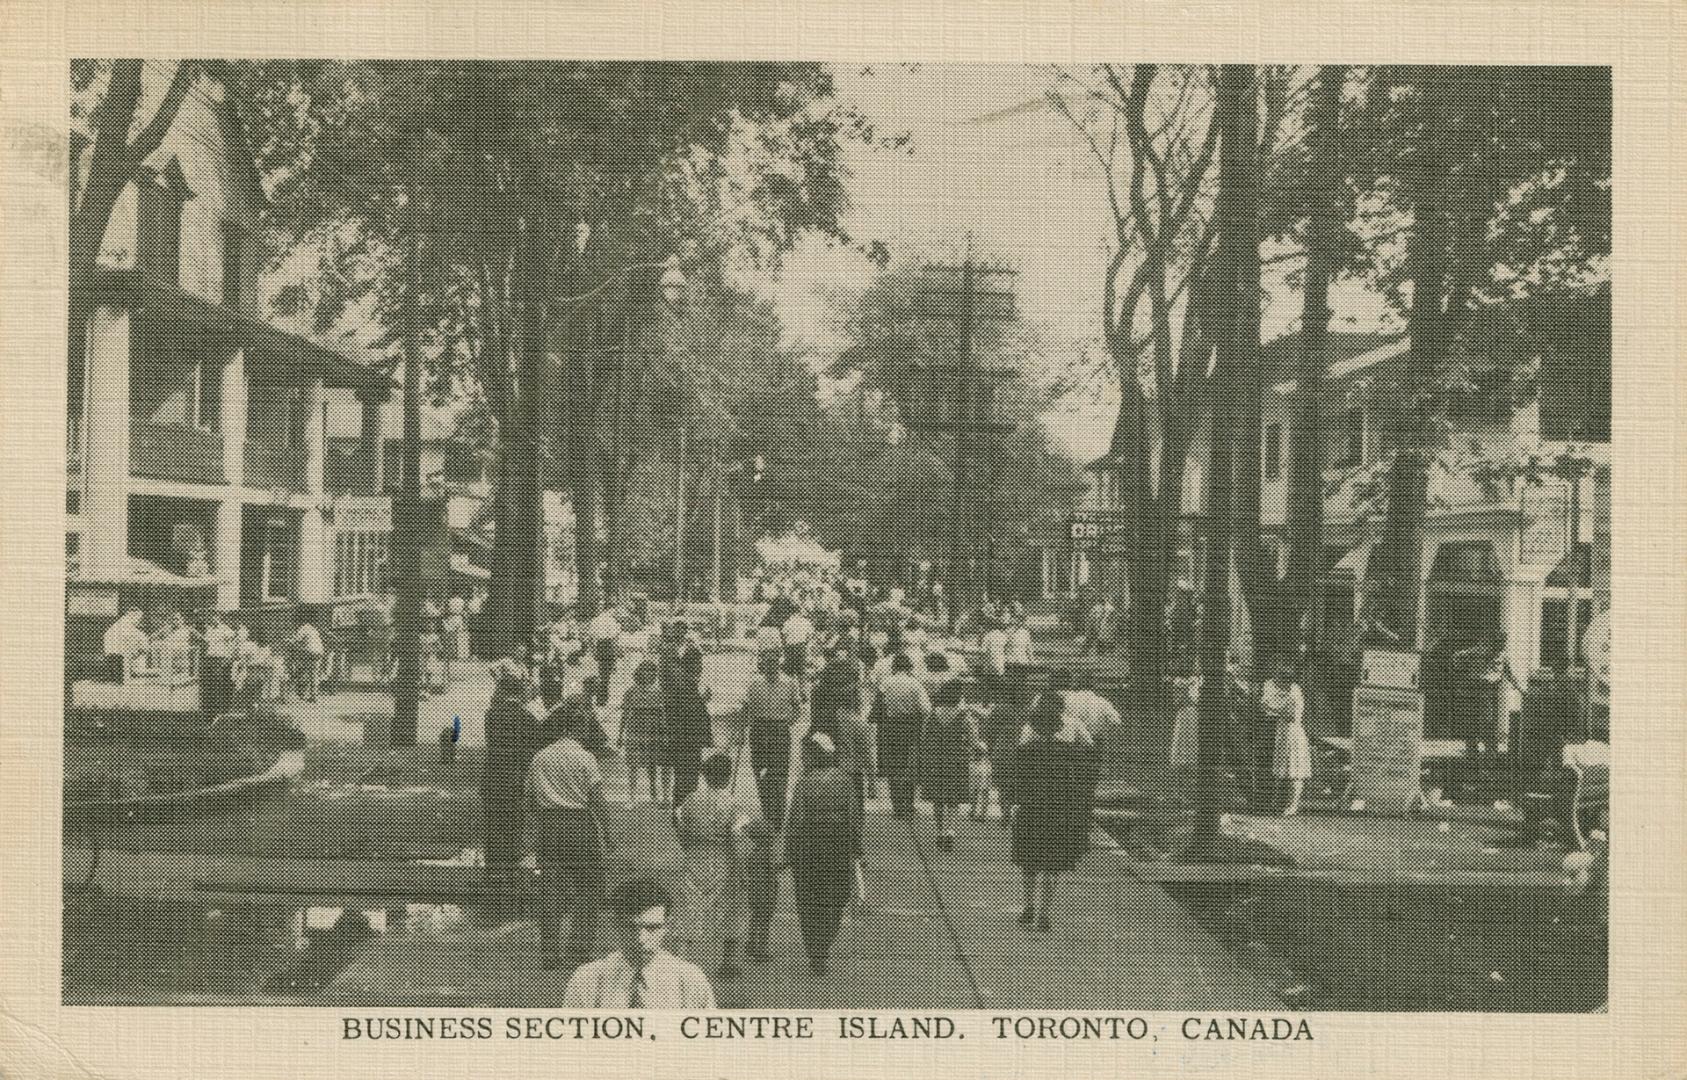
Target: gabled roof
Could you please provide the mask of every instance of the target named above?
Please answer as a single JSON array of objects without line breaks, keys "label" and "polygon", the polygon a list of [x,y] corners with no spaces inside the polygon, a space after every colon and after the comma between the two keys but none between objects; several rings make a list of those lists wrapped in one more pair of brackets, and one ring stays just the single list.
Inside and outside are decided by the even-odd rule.
[{"label": "gabled roof", "polygon": [[219,334],[247,349],[248,372],[288,384],[321,377],[328,386],[350,388],[383,396],[390,394],[395,381],[384,371],[361,363],[306,338],[285,331],[262,320],[211,301],[138,270],[101,268],[97,273],[95,294],[116,300],[160,326],[177,325],[193,330]]},{"label": "gabled roof", "polygon": [[[1326,337],[1326,378],[1338,379],[1405,354],[1410,346],[1410,340],[1403,332],[1385,331],[1358,333],[1331,331]],[[1291,392],[1294,388],[1294,377],[1301,347],[1301,335],[1298,331],[1278,338],[1262,346],[1263,384],[1280,392]]]}]

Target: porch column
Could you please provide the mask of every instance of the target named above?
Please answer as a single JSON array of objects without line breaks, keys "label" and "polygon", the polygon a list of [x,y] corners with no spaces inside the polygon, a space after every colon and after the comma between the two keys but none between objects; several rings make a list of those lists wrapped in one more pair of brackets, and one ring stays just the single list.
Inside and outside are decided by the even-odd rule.
[{"label": "porch column", "polygon": [[244,454],[248,416],[248,388],[243,348],[236,348],[221,369],[220,395],[221,399],[220,423],[222,431],[225,480],[236,489],[244,484]]},{"label": "porch column", "polygon": [[229,612],[239,609],[241,597],[240,583],[243,518],[242,503],[238,493],[244,484],[244,461],[249,408],[249,389],[243,347],[237,347],[223,364],[220,377],[221,423],[225,477],[231,491],[218,507],[214,553],[214,569],[220,580],[217,589],[217,605],[220,611]]},{"label": "porch column", "polygon": [[330,562],[325,551],[329,533],[325,520],[325,467],[324,384],[320,378],[311,382],[306,395],[307,410],[305,480],[307,503],[301,518],[300,537],[298,597],[301,604],[321,604],[330,600],[331,584],[328,575]]},{"label": "porch column", "polygon": [[306,432],[305,489],[308,495],[318,499],[325,493],[325,411],[326,397],[323,379],[314,379],[306,390],[307,417]]},{"label": "porch column", "polygon": [[216,603],[219,611],[232,612],[239,608],[241,599],[240,580],[243,519],[242,500],[232,495],[219,503],[216,520],[216,535],[214,547],[214,568],[218,578]]},{"label": "porch column", "polygon": [[130,398],[131,316],[126,309],[98,305],[88,321],[86,351],[87,389],[84,468],[87,487],[83,512],[83,566],[90,573],[119,572],[126,563],[131,430]]},{"label": "porch column", "polygon": [[1427,635],[1428,594],[1427,581],[1433,569],[1434,562],[1444,538],[1442,531],[1433,527],[1433,523],[1426,525],[1426,536],[1421,548],[1418,579],[1416,583],[1416,618],[1415,638],[1410,646],[1421,652],[1428,646]]},{"label": "porch column", "polygon": [[383,489],[382,408],[385,398],[372,394],[360,395],[362,415],[358,454],[369,463],[366,479],[367,489],[365,493],[371,495],[380,495]]},{"label": "porch column", "polygon": [[[1543,580],[1540,576],[1525,572],[1506,580],[1502,617],[1506,635],[1505,657],[1518,681],[1526,686],[1529,676],[1537,667],[1540,654],[1540,638]],[[1521,707],[1521,694],[1505,685],[1502,689],[1502,723],[1506,722],[1511,711]]]}]

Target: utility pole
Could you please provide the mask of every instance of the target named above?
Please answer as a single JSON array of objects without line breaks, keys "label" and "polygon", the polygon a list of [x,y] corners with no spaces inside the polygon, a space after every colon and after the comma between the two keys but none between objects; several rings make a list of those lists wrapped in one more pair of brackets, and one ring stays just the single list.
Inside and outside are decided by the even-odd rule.
[{"label": "utility pole", "polygon": [[406,279],[403,309],[404,372],[400,486],[393,507],[392,551],[395,598],[394,624],[396,653],[393,694],[394,716],[390,736],[392,746],[414,746],[418,732],[421,675],[420,648],[422,609],[421,556],[420,417],[420,368],[422,363],[419,336],[419,245],[414,192],[405,211],[410,224],[406,258]]},{"label": "utility pole", "polygon": [[982,265],[974,258],[972,236],[968,233],[964,259],[960,265],[932,263],[925,268],[929,274],[959,274],[962,295],[954,306],[940,295],[936,304],[915,312],[915,316],[953,319],[957,323],[958,343],[956,364],[923,364],[922,373],[929,379],[925,399],[935,406],[943,375],[952,379],[957,408],[949,418],[937,407],[935,416],[914,418],[906,425],[913,430],[954,435],[954,457],[948,582],[956,601],[976,606],[978,599],[978,497],[973,466],[980,435],[994,440],[1014,428],[1012,424],[983,417],[980,402],[993,400],[994,394],[980,389],[981,378],[999,379],[1014,374],[1009,370],[981,369],[975,359],[975,331],[980,318],[1007,321],[1017,314],[1011,291],[980,289],[977,280],[1018,275],[1012,268]]},{"label": "utility pole", "polygon": [[683,603],[685,598],[686,560],[685,544],[686,540],[688,439],[688,423],[683,404],[678,419],[675,506],[675,561],[674,582],[676,603]]}]

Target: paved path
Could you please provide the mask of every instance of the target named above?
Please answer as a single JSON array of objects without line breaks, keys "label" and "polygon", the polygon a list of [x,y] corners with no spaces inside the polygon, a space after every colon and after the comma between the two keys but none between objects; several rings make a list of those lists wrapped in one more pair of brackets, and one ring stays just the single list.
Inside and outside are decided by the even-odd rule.
[{"label": "paved path", "polygon": [[[1052,931],[1038,932],[1018,925],[1021,883],[1002,823],[960,820],[955,853],[934,850],[931,819],[893,820],[882,797],[867,807],[867,901],[848,915],[826,977],[809,974],[787,876],[773,923],[773,960],[716,987],[721,1004],[729,1008],[940,1009],[1271,1009],[1278,1004],[1271,987],[1244,966],[1159,887],[1138,877],[1121,853],[1097,849],[1061,881]],[[536,924],[529,920],[490,923],[474,915],[478,873],[468,867],[423,867],[392,861],[233,858],[220,854],[105,852],[100,881],[111,894],[219,899],[262,888],[281,906],[348,905],[347,919],[366,907],[381,914],[387,930],[358,945],[313,1001],[345,1005],[546,1007],[559,1005],[567,974],[540,970]],[[628,803],[625,770],[617,767],[610,776],[611,826],[618,846],[608,871],[612,881],[646,873],[673,882],[681,857],[666,811],[650,802]],[[422,739],[460,714],[465,742],[482,742],[487,683],[483,666],[474,665],[423,706]],[[345,692],[299,710],[301,725],[313,739],[360,738],[359,713],[391,712],[386,694]],[[746,654],[709,655],[705,673],[716,715],[736,707],[754,667]],[[755,800],[752,778],[741,768],[734,790],[746,803]],[[633,664],[621,663],[610,700],[617,701]],[[310,882],[316,896],[287,892],[293,881]],[[67,875],[85,871],[86,861],[67,856]],[[603,719],[612,736],[618,720],[613,707]],[[602,950],[611,948],[605,921]]]},{"label": "paved path", "polygon": [[[1007,860],[1007,837],[999,824],[962,821],[959,849],[950,855],[932,850],[929,819],[909,825],[874,810],[868,820],[867,904],[849,914],[826,977],[808,973],[787,878],[774,921],[772,962],[748,967],[745,977],[716,985],[722,1007],[857,1009],[1270,1009],[1278,1003],[1271,990],[1156,886],[1135,878],[1117,854],[1095,851],[1062,884],[1054,929],[1044,934],[1017,925],[1019,873]],[[322,997],[336,1004],[472,1004],[536,1007],[559,1005],[565,977],[538,968],[536,925],[526,920],[491,926],[467,920],[415,924],[372,940],[335,978]],[[611,877],[654,869],[658,877],[672,877],[678,864],[677,843],[656,808],[647,803],[630,807],[615,827],[620,844]]]},{"label": "paved path", "polygon": [[[460,741],[468,746],[485,743],[484,720],[492,689],[486,662],[477,660],[457,665],[444,691],[424,698],[420,704],[418,730],[420,743],[431,743],[442,727],[450,725],[455,716],[462,721]],[[363,716],[391,716],[393,699],[386,690],[357,688],[325,693],[314,703],[288,698],[284,705],[308,739],[325,741],[343,740],[360,741],[363,737]],[[711,693],[711,710],[717,714],[738,705],[754,672],[754,658],[748,653],[731,651],[704,655],[704,681]],[[645,654],[630,654],[619,661],[611,681],[610,706],[601,718],[613,737],[618,718],[618,704],[631,680],[631,672]]]}]

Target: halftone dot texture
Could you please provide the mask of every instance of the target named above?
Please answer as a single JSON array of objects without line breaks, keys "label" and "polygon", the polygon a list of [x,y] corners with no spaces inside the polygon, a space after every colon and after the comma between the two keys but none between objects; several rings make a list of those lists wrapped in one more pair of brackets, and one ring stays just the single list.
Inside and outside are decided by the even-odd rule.
[{"label": "halftone dot texture", "polygon": [[[600,676],[606,886],[649,876],[675,896],[667,946],[704,969],[726,1008],[1587,1011],[1606,1000],[1605,857],[1610,619],[1610,71],[1591,68],[1346,68],[1334,124],[1315,109],[1330,69],[1177,67],[848,69],[809,64],[194,63],[78,62],[78,116],[70,382],[63,1000],[67,1003],[560,1007],[572,965],[544,963],[537,860],[488,872],[487,843],[527,858],[536,838],[510,809],[532,753],[558,732],[493,717],[491,664],[552,652],[534,688],[567,698]],[[777,751],[746,752],[736,711],[769,643],[805,690],[787,754],[796,775],[823,660],[853,606],[861,646],[951,649],[982,682],[998,797],[984,818],[930,806],[935,740],[912,737],[909,814],[875,776],[861,817],[859,874],[836,839],[798,846],[774,896],[767,955],[747,955],[742,903],[754,884],[710,831],[681,837],[670,806],[627,768],[621,706],[641,659],[658,661],[661,719],[640,752],[690,780],[704,744],[734,748],[729,825],[778,798]],[[1048,792],[1016,746],[1035,694],[1091,685],[1122,713],[1086,747],[1096,785]],[[1350,716],[1366,647],[1419,644],[1425,731],[1407,747],[1374,744]],[[1282,654],[1306,690],[1311,772],[1293,817],[1283,717],[1260,716],[1258,678]],[[422,588],[415,745],[390,746],[407,607],[386,602],[412,564]],[[1143,688],[1200,665],[1230,652],[1246,681],[1210,722]],[[1357,804],[1349,783],[1419,759],[1427,808],[1396,819]],[[1208,571],[1216,493],[1228,501],[1239,554],[1223,588]],[[1027,925],[1022,864],[1043,865],[1041,845],[1075,849]],[[860,731],[829,732],[843,759],[887,743],[867,671]],[[1306,335],[1308,280],[1327,272],[1328,331]],[[1217,839],[1189,858],[1200,807],[1222,814]],[[100,138],[137,147],[146,167],[114,171]],[[766,635],[784,594],[811,625]],[[405,374],[416,409],[415,476],[406,463]],[[592,958],[617,947],[612,914],[601,911]],[[198,621],[215,609],[245,633],[231,642]],[[691,650],[660,629],[676,613],[694,625]],[[822,971],[804,944],[837,926]],[[550,619],[578,618],[550,650]],[[607,595],[619,626],[591,624]],[[1212,483],[1226,447],[1235,483]]]}]

